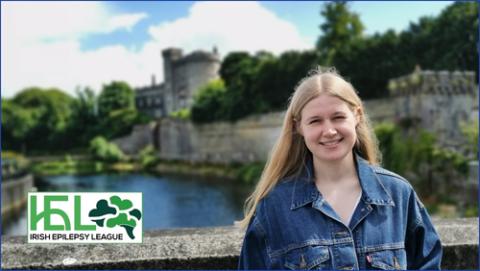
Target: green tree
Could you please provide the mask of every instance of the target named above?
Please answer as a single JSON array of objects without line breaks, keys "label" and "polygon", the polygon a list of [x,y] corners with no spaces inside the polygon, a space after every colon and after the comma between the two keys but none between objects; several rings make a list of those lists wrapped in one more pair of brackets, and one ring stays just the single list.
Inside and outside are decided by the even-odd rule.
[{"label": "green tree", "polygon": [[[28,132],[19,132],[27,136],[23,138],[23,144],[25,148],[43,150],[41,151],[60,150],[71,147],[71,142],[66,136],[66,131],[72,112],[73,98],[62,91],[54,88],[50,89],[44,89],[34,87],[23,90],[12,99],[12,103],[18,106],[19,110],[24,111],[23,117],[28,119]],[[25,130],[19,126],[19,131]],[[16,126],[21,124],[12,124]],[[16,130],[15,126],[11,128]]]},{"label": "green tree", "polygon": [[133,91],[129,85],[125,82],[121,81],[114,81],[109,84],[104,85],[98,98],[98,108],[100,117],[105,117],[109,115],[111,111],[122,109],[134,109],[134,95]]},{"label": "green tree", "polygon": [[254,93],[252,87],[254,83],[258,68],[259,59],[265,55],[260,55],[260,57],[253,57],[248,54],[249,53],[240,52],[227,55],[220,69],[220,73],[224,81],[227,88],[227,94],[224,100],[224,111],[226,118],[232,121],[236,120],[256,111],[256,104],[259,102],[257,93]]},{"label": "green tree", "polygon": [[315,50],[301,52],[297,51],[288,51],[283,53],[277,58],[268,59],[264,61],[260,62],[260,66],[253,88],[253,92],[258,93],[259,99],[267,105],[262,108],[258,108],[263,112],[277,110],[283,110],[287,107],[288,99],[292,94],[296,85],[302,78],[306,76],[307,72],[322,63],[318,54]]},{"label": "green tree", "polygon": [[361,40],[351,45],[349,50],[339,52],[335,55],[334,62],[336,68],[351,81],[358,91],[361,98],[366,99],[376,98],[388,96],[388,92],[386,86],[389,79],[394,78],[412,71],[414,66],[414,61],[407,61],[411,58],[403,56],[399,51],[399,38],[393,30],[389,30],[383,34],[376,34],[368,38]]},{"label": "green tree", "polygon": [[478,2],[456,2],[446,8],[439,16],[436,20],[428,36],[430,40],[431,48],[435,48],[435,50],[429,50],[430,55],[428,61],[433,69],[445,69],[452,70],[456,69],[463,70],[476,70],[478,80],[478,53],[477,48],[478,37],[479,15],[478,11],[479,9]]},{"label": "green tree", "polygon": [[335,54],[349,49],[350,45],[356,42],[362,38],[364,27],[359,17],[356,13],[350,11],[348,7],[348,3],[343,1],[337,2],[329,2],[325,3],[320,13],[324,17],[325,21],[324,23],[320,25],[320,29],[323,33],[318,39],[316,47],[326,59],[326,64],[330,65],[335,56]]},{"label": "green tree", "polygon": [[98,132],[100,121],[97,110],[97,98],[93,90],[87,87],[81,90],[79,89],[76,90],[77,97],[73,104],[72,111],[72,115],[69,127],[68,132],[72,141],[74,141],[74,146],[80,147],[81,146],[87,146],[90,141]]},{"label": "green tree", "polygon": [[24,154],[27,150],[27,140],[34,126],[36,125],[37,121],[33,110],[25,109],[22,108],[10,100],[2,99],[2,148],[12,150],[21,150]]},{"label": "green tree", "polygon": [[132,89],[126,82],[114,81],[112,83],[103,86],[103,88],[98,98],[98,115],[101,119],[98,129],[97,135],[101,135],[109,139],[125,135],[131,132],[132,128],[135,124],[144,123],[147,121],[144,115],[139,113],[134,106],[134,94]]},{"label": "green tree", "polygon": [[106,138],[111,139],[129,134],[132,130],[133,126],[140,123],[139,120],[140,117],[136,109],[132,108],[124,108],[111,111],[102,121],[100,125],[101,129],[100,135],[104,135]]},{"label": "green tree", "polygon": [[[421,17],[417,23],[411,23],[408,29],[398,34],[392,30],[364,37],[353,34],[351,40],[340,35],[331,35],[327,33],[318,40],[330,45],[317,47],[319,51],[327,60],[328,65],[333,65],[352,82],[363,99],[377,98],[387,96],[387,83],[389,79],[411,73],[418,64],[424,70],[476,70],[478,79],[478,53],[476,48],[478,37],[478,2],[457,2],[447,7],[438,17]],[[322,12],[326,17],[326,24],[330,26],[330,31],[341,29],[337,33],[346,33],[345,28],[345,20],[334,19],[344,13],[348,13],[345,4],[331,3],[325,6]],[[336,29],[333,25],[339,25]],[[336,43],[330,40],[339,41]]]},{"label": "green tree", "polygon": [[217,80],[212,80],[206,85],[202,87],[194,98],[194,102],[191,109],[191,117],[193,122],[200,123],[205,123],[223,119],[223,111],[226,89],[224,81],[220,79]]}]

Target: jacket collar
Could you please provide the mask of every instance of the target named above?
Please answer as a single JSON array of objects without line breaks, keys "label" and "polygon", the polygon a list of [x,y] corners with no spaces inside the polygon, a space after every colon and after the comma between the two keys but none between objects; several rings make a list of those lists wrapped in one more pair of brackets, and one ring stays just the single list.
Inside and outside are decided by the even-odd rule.
[{"label": "jacket collar", "polygon": [[[394,203],[391,197],[386,190],[382,182],[375,172],[370,164],[356,153],[354,151],[354,156],[356,163],[356,167],[362,191],[362,199],[366,204],[381,205],[387,205],[394,206]],[[320,198],[323,198],[315,185],[314,180],[313,160],[310,153],[305,160],[304,167],[302,171],[295,179],[293,186],[291,209],[292,210],[302,207]]]}]

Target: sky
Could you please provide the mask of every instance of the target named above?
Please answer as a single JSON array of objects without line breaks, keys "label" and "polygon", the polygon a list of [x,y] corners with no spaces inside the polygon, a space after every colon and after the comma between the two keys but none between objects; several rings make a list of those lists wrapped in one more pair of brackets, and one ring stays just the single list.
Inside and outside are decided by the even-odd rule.
[{"label": "sky", "polygon": [[[161,50],[171,47],[181,48],[185,54],[198,50],[210,51],[216,46],[222,58],[232,51],[247,51],[253,53],[263,49],[277,55],[288,50],[307,50],[313,48],[320,34],[319,26],[323,21],[320,12],[323,3],[319,1],[246,1],[240,2],[196,1],[106,1],[102,2],[60,1],[56,2],[50,1],[20,2],[1,1],[1,98],[10,98],[26,87],[35,86],[45,88],[56,87],[75,97],[77,89],[90,87],[98,94],[103,85],[115,80],[124,80],[133,87],[142,87],[150,84],[153,74],[158,82],[163,81]],[[365,34],[382,33],[389,29],[399,32],[408,28],[410,22],[417,22],[421,16],[436,16],[453,1],[400,2],[380,1],[371,2],[349,2],[350,10],[357,13],[365,27]]]}]

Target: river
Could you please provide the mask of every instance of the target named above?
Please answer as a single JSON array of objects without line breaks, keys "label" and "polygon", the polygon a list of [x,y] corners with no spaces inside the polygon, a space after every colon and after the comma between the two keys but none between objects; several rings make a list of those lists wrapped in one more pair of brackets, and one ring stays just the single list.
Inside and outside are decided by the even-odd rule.
[{"label": "river", "polygon": [[[101,175],[82,176],[66,175],[44,177],[40,180],[36,180],[35,185],[39,192],[55,191],[60,192],[142,192],[143,196],[144,230],[190,227],[223,226],[233,225],[234,221],[242,218],[244,201],[252,189],[229,181],[207,180],[192,177],[164,176],[158,176],[143,174],[103,174]],[[2,227],[2,235],[10,236],[15,235],[26,235],[27,229],[26,208]]]}]

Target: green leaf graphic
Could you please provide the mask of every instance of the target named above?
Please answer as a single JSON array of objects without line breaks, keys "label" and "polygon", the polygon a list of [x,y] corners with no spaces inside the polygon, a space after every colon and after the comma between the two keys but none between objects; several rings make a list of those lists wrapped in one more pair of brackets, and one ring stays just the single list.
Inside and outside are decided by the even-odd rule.
[{"label": "green leaf graphic", "polygon": [[122,213],[117,216],[118,217],[109,218],[106,223],[107,227],[112,228],[118,225],[121,226],[125,225],[133,227],[137,226],[136,225],[136,223],[134,219],[128,219],[126,214],[124,213]]},{"label": "green leaf graphic", "polygon": [[112,204],[117,206],[119,210],[126,210],[132,208],[132,202],[129,200],[121,200],[120,197],[116,196],[112,196],[110,199],[110,200]]},{"label": "green leaf graphic", "polygon": [[96,205],[96,209],[91,210],[89,213],[89,217],[97,217],[102,216],[108,214],[116,214],[116,209],[108,205],[108,202],[105,200],[99,200]]},{"label": "green leaf graphic", "polygon": [[141,218],[141,213],[138,209],[134,209],[128,213],[130,214],[130,215],[134,217],[138,220],[142,219]]}]

